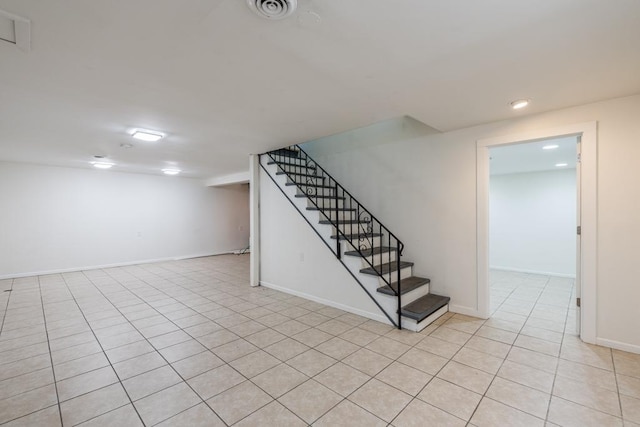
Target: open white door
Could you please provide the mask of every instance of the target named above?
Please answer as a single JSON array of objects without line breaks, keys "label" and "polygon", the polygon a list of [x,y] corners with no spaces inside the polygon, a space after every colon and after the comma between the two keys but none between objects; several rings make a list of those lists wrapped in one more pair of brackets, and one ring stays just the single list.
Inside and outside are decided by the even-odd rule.
[{"label": "open white door", "polygon": [[577,196],[576,221],[577,228],[576,233],[576,277],[575,281],[576,305],[576,332],[579,337],[581,334],[581,276],[582,271],[581,240],[581,136],[577,136],[577,152],[576,175],[576,186]]}]

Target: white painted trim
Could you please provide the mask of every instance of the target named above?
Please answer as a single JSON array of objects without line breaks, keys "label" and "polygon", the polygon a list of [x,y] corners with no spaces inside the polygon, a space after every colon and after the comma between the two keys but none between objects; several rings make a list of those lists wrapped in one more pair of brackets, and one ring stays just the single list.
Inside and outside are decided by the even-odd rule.
[{"label": "white painted trim", "polygon": [[163,262],[174,261],[220,255],[233,254],[236,250],[230,250],[221,252],[196,254],[174,257],[169,257],[153,259],[148,259],[116,263],[77,267],[73,267],[62,269],[48,270],[16,274],[0,275],[0,279],[12,279],[24,277],[39,276],[64,273],[83,271],[101,269],[121,267],[142,264],[147,264]]},{"label": "white painted trim", "polygon": [[488,259],[489,253],[489,160],[488,151],[491,146],[515,144],[562,136],[581,135],[581,197],[580,204],[582,235],[581,240],[581,288],[582,292],[581,317],[581,340],[590,343],[596,343],[597,313],[596,297],[597,284],[597,122],[587,122],[497,137],[481,139],[477,141],[477,278],[478,285],[477,296],[479,317],[488,318],[490,313],[489,302],[489,282],[488,277],[489,263]]},{"label": "white painted trim", "polygon": [[258,286],[260,282],[260,174],[259,155],[252,154],[249,159],[250,165],[249,177],[250,179],[249,189],[250,193],[250,285],[253,287]]},{"label": "white painted trim", "polygon": [[640,346],[638,345],[630,344],[608,339],[600,338],[596,338],[596,344],[602,346],[609,347],[615,349],[632,353],[640,354]]},{"label": "white painted trim", "polygon": [[335,308],[380,322],[385,324],[392,325],[390,321],[384,315],[380,315],[361,310],[345,305],[339,303],[314,296],[306,293],[293,290],[289,288],[283,287],[273,284],[267,282],[261,281],[259,285],[272,289],[293,295]]},{"label": "white painted trim", "polygon": [[449,311],[454,313],[461,314],[468,316],[482,318],[487,320],[488,316],[484,316],[482,312],[476,309],[477,308],[449,304]]},{"label": "white painted trim", "polygon": [[575,274],[571,274],[552,272],[539,271],[535,270],[520,269],[508,267],[496,266],[490,266],[489,269],[492,270],[506,271],[513,272],[549,276],[564,278],[571,278],[575,279],[576,275]]}]

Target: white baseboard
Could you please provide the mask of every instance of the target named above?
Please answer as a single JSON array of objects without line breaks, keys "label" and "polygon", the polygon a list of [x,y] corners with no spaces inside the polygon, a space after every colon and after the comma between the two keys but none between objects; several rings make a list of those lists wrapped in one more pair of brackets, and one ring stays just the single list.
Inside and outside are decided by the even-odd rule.
[{"label": "white baseboard", "polygon": [[0,279],[11,279],[34,276],[39,276],[64,273],[74,272],[99,269],[122,267],[140,264],[146,264],[181,260],[228,254],[235,252],[233,250],[221,252],[196,254],[173,257],[169,257],[153,259],[148,259],[107,264],[59,269],[30,272],[20,273],[12,273],[4,275],[0,275]]},{"label": "white baseboard", "polygon": [[455,305],[449,304],[449,311],[454,313],[461,314],[468,316],[480,318],[483,318],[480,313],[478,309],[470,307]]},{"label": "white baseboard", "polygon": [[490,266],[489,269],[492,270],[496,270],[513,272],[531,274],[535,274],[540,275],[557,277],[566,278],[571,278],[575,279],[577,275],[572,274],[553,272],[533,270],[515,268],[499,266]]},{"label": "white baseboard", "polygon": [[632,353],[640,354],[640,345],[637,345],[620,342],[618,341],[601,338],[596,338],[596,344],[598,345],[607,347]]},{"label": "white baseboard", "polygon": [[318,297],[313,295],[283,287],[271,283],[260,281],[260,285],[272,289],[296,296],[345,311],[387,324],[391,325],[391,322],[383,315],[369,312]]}]

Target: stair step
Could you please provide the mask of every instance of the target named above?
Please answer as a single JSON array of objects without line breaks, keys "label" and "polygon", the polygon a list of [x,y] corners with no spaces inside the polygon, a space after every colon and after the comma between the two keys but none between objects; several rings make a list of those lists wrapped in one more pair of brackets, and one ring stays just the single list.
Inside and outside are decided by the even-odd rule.
[{"label": "stair step", "polygon": [[313,174],[309,174],[293,172],[287,172],[280,171],[276,172],[276,175],[291,175],[309,177],[317,179],[326,179],[326,177],[324,176],[320,176]]},{"label": "stair step", "polygon": [[433,294],[427,294],[402,308],[401,315],[412,319],[419,323],[420,322],[435,312],[449,303],[450,299],[449,297],[441,296]]},{"label": "stair step", "polygon": [[331,186],[315,184],[303,183],[297,183],[289,182],[284,184],[287,186],[291,186],[296,185],[309,187],[320,188],[335,189],[335,186]]},{"label": "stair step", "polygon": [[300,151],[283,148],[284,149],[278,149],[270,152],[267,154],[273,155],[277,155],[291,157],[298,158],[299,156],[299,152]]},{"label": "stair step", "polygon": [[[376,267],[375,269],[371,267],[366,268],[360,270],[361,273],[373,275],[377,276],[381,274],[386,274],[398,270],[397,262],[393,260],[393,262],[382,264]],[[400,269],[413,266],[415,264],[412,262],[401,261],[400,264]]]},{"label": "stair step", "polygon": [[327,199],[332,199],[332,200],[336,199],[341,200],[345,200],[346,198],[341,196],[335,197],[337,196],[317,195],[316,195],[296,194],[295,197],[298,198],[308,198]]},{"label": "stair step", "polygon": [[[403,295],[420,287],[426,285],[430,283],[430,279],[414,276],[401,280],[401,294]],[[377,292],[393,296],[397,295],[397,282],[393,282],[390,286],[385,286],[377,288]]]},{"label": "stair step", "polygon": [[[357,234],[353,234],[339,235],[339,240],[343,240],[347,239],[351,241],[352,240],[357,240],[361,237],[379,237],[383,235],[380,233],[359,233]],[[338,238],[338,236],[336,235],[332,235],[331,238],[334,239]]]},{"label": "stair step", "polygon": [[[269,165],[273,165],[274,164],[278,165],[293,166],[307,168],[311,168],[315,169],[317,167],[313,166],[307,166],[306,167],[307,163],[294,163],[287,161],[270,160],[266,163]],[[297,159],[299,160],[303,160],[305,159],[299,158]],[[294,160],[297,158],[293,158]]]},{"label": "stair step", "polygon": [[[338,220],[338,225],[353,224],[366,224],[372,222],[369,220]],[[330,225],[335,225],[336,221],[322,220],[318,222],[321,224]],[[332,197],[334,196],[330,196],[328,197]]]},{"label": "stair step", "polygon": [[367,249],[359,251],[348,251],[344,253],[345,255],[363,257],[368,257],[372,255],[381,255],[379,254],[395,251],[397,250],[397,248],[384,246],[382,247],[376,247],[372,249]]},{"label": "stair step", "polygon": [[313,206],[314,207],[308,207],[305,209],[313,211],[321,210],[324,211],[337,211],[335,210],[342,211],[356,211],[356,208],[350,208],[342,207],[338,208],[332,207],[326,207],[321,209],[317,207]]}]

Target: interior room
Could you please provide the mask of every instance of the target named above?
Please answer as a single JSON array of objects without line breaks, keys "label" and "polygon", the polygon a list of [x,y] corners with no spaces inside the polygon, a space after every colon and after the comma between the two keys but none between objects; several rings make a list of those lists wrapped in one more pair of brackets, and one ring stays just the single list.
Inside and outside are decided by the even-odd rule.
[{"label": "interior room", "polygon": [[0,0],[0,401],[0,425],[5,426],[507,426],[640,426],[640,286],[638,202],[640,113],[640,2],[583,0],[348,2],[337,0],[138,0],[126,2]]}]

